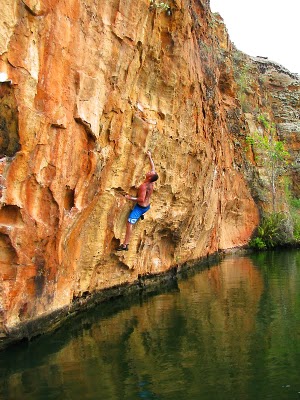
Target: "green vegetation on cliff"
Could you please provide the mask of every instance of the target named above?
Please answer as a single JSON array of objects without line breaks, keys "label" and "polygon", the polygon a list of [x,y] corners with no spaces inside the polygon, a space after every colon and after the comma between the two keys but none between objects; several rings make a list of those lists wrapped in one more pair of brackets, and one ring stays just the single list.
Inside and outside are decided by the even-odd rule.
[{"label": "green vegetation on cliff", "polygon": [[255,132],[250,136],[247,137],[247,141],[253,148],[256,160],[259,161],[264,168],[266,174],[272,197],[272,210],[274,214],[276,210],[276,200],[277,187],[280,183],[279,179],[283,174],[288,163],[289,155],[288,151],[285,148],[284,142],[277,140],[276,125],[268,120],[268,118],[264,115],[259,115],[257,119],[260,125],[260,130]]},{"label": "green vegetation on cliff", "polygon": [[[255,156],[255,160],[264,171],[267,183],[267,187],[271,194],[271,212],[262,211],[262,218],[255,235],[249,242],[250,247],[261,250],[267,249],[287,244],[294,244],[298,242],[300,238],[300,217],[299,212],[300,204],[300,200],[292,197],[287,183],[286,170],[290,156],[283,141],[277,140],[276,124],[270,121],[266,115],[260,115],[256,118],[259,125],[259,129],[246,138],[247,143],[251,146]],[[282,204],[286,204],[283,211]],[[281,190],[284,185],[286,190]],[[280,197],[276,194],[280,192]]]}]

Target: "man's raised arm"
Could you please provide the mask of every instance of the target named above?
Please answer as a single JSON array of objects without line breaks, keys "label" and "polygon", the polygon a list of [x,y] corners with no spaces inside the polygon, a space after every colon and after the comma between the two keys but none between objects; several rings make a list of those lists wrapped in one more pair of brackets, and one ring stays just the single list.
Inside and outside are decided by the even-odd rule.
[{"label": "man's raised arm", "polygon": [[148,155],[151,167],[151,172],[155,172],[155,168],[154,163],[152,158],[151,153],[150,151],[147,151],[147,155]]}]

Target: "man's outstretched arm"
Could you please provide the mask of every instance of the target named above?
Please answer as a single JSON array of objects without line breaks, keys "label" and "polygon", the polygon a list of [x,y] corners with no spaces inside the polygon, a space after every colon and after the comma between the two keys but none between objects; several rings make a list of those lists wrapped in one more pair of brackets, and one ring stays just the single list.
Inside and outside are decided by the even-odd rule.
[{"label": "man's outstretched arm", "polygon": [[126,194],[125,197],[126,199],[139,202],[143,202],[145,200],[146,194],[146,189],[145,185],[141,185],[138,190],[137,196],[139,197],[134,197],[130,195]]},{"label": "man's outstretched arm", "polygon": [[155,172],[155,168],[154,163],[152,158],[151,153],[150,151],[147,151],[147,155],[148,155],[151,167],[151,172]]}]

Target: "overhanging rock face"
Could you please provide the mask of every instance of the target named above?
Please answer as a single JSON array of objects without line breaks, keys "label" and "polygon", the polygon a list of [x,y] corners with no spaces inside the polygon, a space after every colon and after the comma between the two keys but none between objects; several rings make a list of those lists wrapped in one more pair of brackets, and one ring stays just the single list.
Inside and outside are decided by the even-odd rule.
[{"label": "overhanging rock face", "polygon": [[[245,150],[236,144],[236,136],[245,126],[236,92],[237,88],[232,65],[232,47],[222,21],[210,12],[207,1],[170,1],[171,14],[149,6],[149,1],[92,1],[87,0],[68,2],[54,0],[20,1],[7,1],[0,19],[0,72],[5,72],[13,84],[0,83],[1,161],[0,260],[0,334],[4,343],[14,330],[35,319],[70,307],[73,301],[84,294],[136,281],[139,275],[161,273],[176,265],[201,258],[221,250],[245,245],[258,223],[258,211],[245,178]],[[128,252],[120,255],[114,251],[122,238],[130,205],[120,193],[127,192],[134,194],[148,168],[147,150],[151,150],[159,176],[153,196],[151,209],[135,228]]]}]

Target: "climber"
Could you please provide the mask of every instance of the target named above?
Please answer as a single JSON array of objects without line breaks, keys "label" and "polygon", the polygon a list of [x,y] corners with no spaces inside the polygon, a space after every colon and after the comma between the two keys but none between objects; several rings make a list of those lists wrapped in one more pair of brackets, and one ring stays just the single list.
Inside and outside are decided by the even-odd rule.
[{"label": "climber", "polygon": [[141,218],[142,220],[144,215],[150,208],[150,198],[152,194],[154,187],[154,182],[158,179],[158,175],[155,171],[155,168],[150,151],[148,151],[147,154],[148,155],[151,167],[151,171],[148,172],[144,181],[140,186],[137,193],[137,197],[134,197],[127,194],[125,196],[126,199],[131,200],[137,202],[131,212],[128,218],[126,226],[126,230],[124,242],[115,250],[120,251],[128,251],[128,246],[132,231],[133,225]]}]

